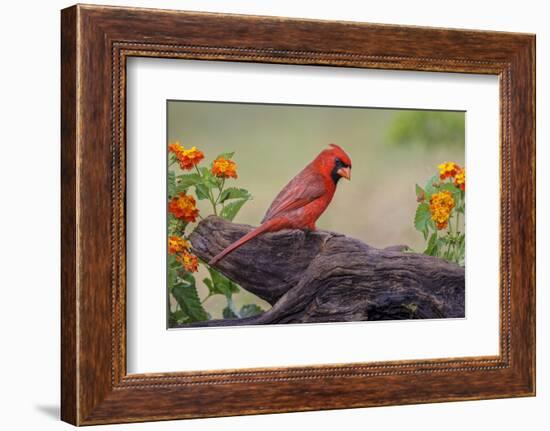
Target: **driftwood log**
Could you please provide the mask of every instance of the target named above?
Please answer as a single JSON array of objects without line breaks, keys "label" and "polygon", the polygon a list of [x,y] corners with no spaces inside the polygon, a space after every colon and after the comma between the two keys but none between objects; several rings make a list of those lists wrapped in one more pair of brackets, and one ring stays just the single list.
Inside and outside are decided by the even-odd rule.
[{"label": "driftwood log", "polygon": [[[465,316],[465,277],[464,268],[441,259],[407,251],[405,246],[396,246],[380,249],[372,247],[356,239],[332,232],[318,231],[285,230],[280,232],[262,234],[224,258],[216,265],[217,269],[245,289],[270,303],[272,308],[260,315],[241,319],[224,319],[198,323],[193,326],[226,326],[230,325],[352,321],[442,318],[457,318]],[[194,251],[202,260],[207,261],[227,246],[251,230],[251,226],[232,223],[220,218],[212,216],[200,222],[190,238]]]}]

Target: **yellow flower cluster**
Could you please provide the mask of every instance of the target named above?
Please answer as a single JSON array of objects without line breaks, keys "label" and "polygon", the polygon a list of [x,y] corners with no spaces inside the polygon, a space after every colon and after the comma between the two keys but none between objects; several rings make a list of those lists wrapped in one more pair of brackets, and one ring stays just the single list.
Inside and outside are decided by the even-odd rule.
[{"label": "yellow flower cluster", "polygon": [[184,149],[186,148],[178,143],[180,142],[170,143],[168,148],[170,152],[174,153],[179,163],[182,170],[189,170],[199,163],[204,158],[204,154],[194,146],[189,149]]},{"label": "yellow flower cluster", "polygon": [[444,162],[438,166],[440,179],[444,180],[448,178],[454,179],[454,184],[463,191],[465,190],[465,168],[463,168],[459,165],[453,162]]},{"label": "yellow flower cluster", "polygon": [[185,251],[175,258],[177,259],[176,260],[180,262],[188,272],[197,272],[198,270],[198,257],[186,251]]},{"label": "yellow flower cluster", "polygon": [[457,174],[453,183],[463,191],[465,190],[466,175],[465,168],[463,169],[461,169]]},{"label": "yellow flower cluster", "polygon": [[237,166],[235,162],[231,160],[222,157],[218,157],[212,164],[212,174],[220,178],[237,178]]},{"label": "yellow flower cluster", "polygon": [[449,178],[455,177],[457,173],[461,170],[461,167],[457,164],[453,162],[444,162],[438,166],[440,178],[442,180]]},{"label": "yellow flower cluster", "polygon": [[168,240],[168,253],[176,255],[176,260],[181,263],[188,272],[196,272],[198,269],[198,258],[190,252],[190,243],[186,239],[176,236],[170,236]]},{"label": "yellow flower cluster", "polygon": [[450,214],[455,205],[454,199],[452,195],[449,191],[442,191],[432,195],[429,206],[432,220],[434,221],[438,230],[446,229],[450,215]]},{"label": "yellow flower cluster", "polygon": [[180,253],[184,251],[188,251],[190,248],[190,242],[185,239],[178,236],[170,236],[168,240],[168,250],[170,254],[175,254]]}]

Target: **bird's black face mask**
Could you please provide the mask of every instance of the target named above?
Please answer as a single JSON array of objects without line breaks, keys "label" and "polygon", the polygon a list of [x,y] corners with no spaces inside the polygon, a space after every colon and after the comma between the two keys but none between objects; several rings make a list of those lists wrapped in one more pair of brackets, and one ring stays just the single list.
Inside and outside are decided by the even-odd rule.
[{"label": "bird's black face mask", "polygon": [[331,172],[331,177],[334,183],[337,184],[339,180],[343,177],[349,180],[350,178],[350,166],[344,163],[341,159],[337,158],[336,158],[334,167]]}]

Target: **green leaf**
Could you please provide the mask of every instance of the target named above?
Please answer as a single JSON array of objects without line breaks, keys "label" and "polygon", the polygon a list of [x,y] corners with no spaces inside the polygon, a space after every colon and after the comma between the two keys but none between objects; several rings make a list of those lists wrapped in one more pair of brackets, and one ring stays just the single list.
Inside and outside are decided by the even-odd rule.
[{"label": "green leaf", "polygon": [[234,319],[240,317],[228,306],[226,306],[223,310],[223,318],[226,319]]},{"label": "green leaf", "polygon": [[417,184],[415,186],[415,190],[418,203],[419,202],[423,202],[427,200],[429,200],[429,196],[427,196],[425,190]]},{"label": "green leaf", "polygon": [[185,232],[185,229],[188,224],[189,223],[183,220],[184,219],[179,219],[175,218],[172,214],[168,214],[168,232],[170,236],[173,235],[183,236]]},{"label": "green leaf", "polygon": [[262,313],[264,312],[264,310],[256,304],[247,304],[242,306],[240,311],[239,314],[241,318],[247,317],[251,317]]},{"label": "green leaf", "polygon": [[207,286],[209,290],[210,294],[221,294],[227,297],[225,298],[230,298],[233,293],[238,293],[240,289],[237,284],[236,284],[219,272],[209,266],[208,268],[211,278],[203,280]]},{"label": "green leaf", "polygon": [[173,171],[169,171],[168,174],[168,196],[171,197],[175,196],[176,192],[176,185],[175,178],[175,174]]},{"label": "green leaf", "polygon": [[199,184],[202,180],[199,175],[195,173],[189,174],[184,174],[177,176],[176,181],[176,186],[175,191],[178,193],[185,191],[190,187]]},{"label": "green leaf", "polygon": [[215,288],[214,287],[212,280],[208,278],[204,278],[203,281],[203,282],[207,287],[209,290],[210,294],[216,294],[213,292]]},{"label": "green leaf", "polygon": [[424,189],[427,194],[431,197],[436,191],[437,193],[438,186],[436,185],[440,183],[440,179],[438,175],[436,174],[428,180]]},{"label": "green leaf", "polygon": [[205,184],[201,183],[200,183],[195,186],[195,188],[196,194],[198,199],[201,200],[208,199],[209,197],[209,189]]},{"label": "green leaf", "polygon": [[175,154],[171,153],[172,154],[169,154],[168,166],[170,166],[176,163],[177,161],[177,156],[176,158]]},{"label": "green leaf", "polygon": [[181,264],[176,260],[175,255],[169,255],[168,260],[169,267],[172,269],[179,269],[181,266]]},{"label": "green leaf", "polygon": [[189,323],[190,321],[189,317],[187,316],[183,310],[178,310],[170,313],[169,318],[169,326],[174,326],[178,324],[180,324]]},{"label": "green leaf", "polygon": [[235,152],[234,151],[232,152],[228,152],[220,154],[216,157],[216,159],[221,158],[228,159],[232,159],[233,155],[234,157]]},{"label": "green leaf", "polygon": [[177,270],[180,266],[180,265],[176,260],[174,255],[168,255],[168,268],[167,281],[168,287],[171,291],[174,285],[176,280]]},{"label": "green leaf", "polygon": [[448,191],[452,193],[460,192],[460,189],[453,184],[455,183],[444,182],[446,183],[441,184],[439,188],[440,191]]},{"label": "green leaf", "polygon": [[226,189],[222,192],[222,193],[219,199],[219,203],[223,203],[227,200],[236,199],[251,199],[251,195],[250,194],[246,189],[240,188],[231,187]]},{"label": "green leaf", "polygon": [[209,169],[205,167],[201,167],[200,170],[202,178],[202,183],[207,187],[210,189],[213,188],[218,188],[221,184],[221,179],[217,178],[218,177],[213,176]]},{"label": "green leaf", "polygon": [[428,242],[426,250],[425,249],[424,254],[428,255],[433,256],[437,254],[438,244],[437,233],[433,232],[435,233],[432,233]]},{"label": "green leaf", "polygon": [[437,239],[437,243],[435,253],[434,251],[434,256],[438,256],[443,258],[447,258],[445,257],[448,241],[448,240],[446,236]]},{"label": "green leaf", "polygon": [[461,192],[462,192],[457,186],[452,183],[444,183],[438,188],[442,191],[449,191],[452,195],[455,202],[456,203],[460,202],[461,196]]},{"label": "green leaf", "polygon": [[180,279],[183,280],[172,287],[172,294],[185,314],[189,317],[190,321],[201,321],[208,320],[208,315],[202,306],[196,289],[194,276],[190,274],[187,274]]},{"label": "green leaf", "polygon": [[234,221],[233,220],[239,211],[242,207],[248,200],[249,199],[238,199],[240,200],[235,200],[232,202],[224,206],[221,213],[221,217],[222,217],[230,221]]},{"label": "green leaf", "polygon": [[414,219],[414,225],[416,229],[424,234],[425,239],[427,238],[428,230],[428,224],[431,220],[431,216],[428,203],[420,203],[417,208]]}]

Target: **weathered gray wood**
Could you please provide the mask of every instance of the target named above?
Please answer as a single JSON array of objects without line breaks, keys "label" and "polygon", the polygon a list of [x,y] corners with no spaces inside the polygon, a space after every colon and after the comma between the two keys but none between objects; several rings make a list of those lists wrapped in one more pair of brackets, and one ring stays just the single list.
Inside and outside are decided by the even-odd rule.
[{"label": "weathered gray wood", "polygon": [[[216,268],[244,288],[272,304],[273,308],[261,315],[245,319],[215,320],[199,323],[194,326],[226,326],[230,325],[378,320],[464,317],[465,285],[464,268],[435,257],[403,251],[404,246],[394,246],[383,249],[374,248],[356,239],[325,231],[284,230],[280,232],[263,234],[228,255],[217,264]],[[220,218],[212,216],[200,222],[191,237],[194,252],[205,262],[251,230],[251,226],[232,223]]]}]

